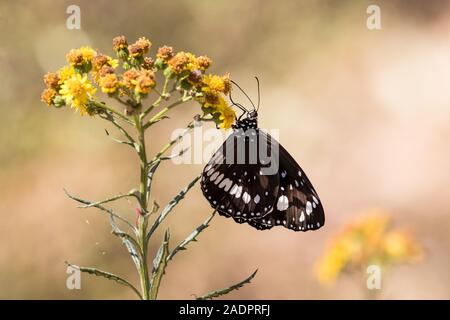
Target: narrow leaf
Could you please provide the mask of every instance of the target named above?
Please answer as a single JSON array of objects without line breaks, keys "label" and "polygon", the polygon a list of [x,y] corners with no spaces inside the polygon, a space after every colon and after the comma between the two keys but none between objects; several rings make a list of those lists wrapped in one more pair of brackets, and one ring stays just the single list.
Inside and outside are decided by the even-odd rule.
[{"label": "narrow leaf", "polygon": [[159,225],[168,215],[179,202],[184,198],[187,193],[195,184],[200,178],[202,176],[197,176],[182,190],[167,204],[158,217],[154,222],[150,230],[147,235],[147,241]]},{"label": "narrow leaf", "polygon": [[168,229],[164,235],[164,239],[153,261],[153,267],[152,276],[150,284],[150,299],[156,299],[158,294],[159,287],[167,265],[167,258],[169,254],[169,241],[170,235]]},{"label": "narrow leaf", "polygon": [[95,207],[98,205],[106,203],[115,201],[121,199],[134,196],[136,195],[132,193],[127,193],[129,194],[121,195],[113,196],[113,197],[103,200],[95,202],[81,206],[78,207],[81,208],[86,208]]},{"label": "narrow leaf", "polygon": [[167,259],[168,261],[172,260],[172,259],[175,255],[177,253],[181,250],[186,250],[186,247],[190,242],[197,241],[196,237],[205,229],[208,227],[210,222],[214,216],[216,212],[215,209],[212,214],[200,225],[186,238],[176,247],[175,247],[169,255]]},{"label": "narrow leaf", "polygon": [[[95,207],[105,212],[114,217],[128,225],[134,232],[136,232],[136,228],[127,220],[114,212],[112,209],[106,208],[99,204],[94,204],[93,207]],[[71,199],[89,206],[90,205],[94,203],[86,200],[78,198],[68,193],[67,189],[63,189],[67,196]]]},{"label": "narrow leaf", "polygon": [[109,280],[112,280],[120,284],[128,287],[134,291],[139,297],[141,299],[143,298],[142,297],[138,290],[129,282],[126,280],[114,274],[94,268],[86,267],[82,267],[75,265],[66,262],[67,265],[79,270],[82,272],[97,276],[103,277]]},{"label": "narrow leaf", "polygon": [[140,252],[139,248],[140,248],[136,240],[127,233],[123,232],[117,225],[115,222],[114,218],[111,214],[110,217],[110,224],[112,228],[112,233],[120,238],[127,249],[138,271],[139,269],[140,271],[140,257],[138,253],[139,252]]},{"label": "narrow leaf", "polygon": [[258,270],[257,268],[248,278],[247,278],[240,282],[227,288],[226,288],[208,293],[202,296],[195,298],[198,300],[206,300],[216,298],[229,293],[232,291],[237,290],[242,287],[246,284],[250,283],[256,274]]}]

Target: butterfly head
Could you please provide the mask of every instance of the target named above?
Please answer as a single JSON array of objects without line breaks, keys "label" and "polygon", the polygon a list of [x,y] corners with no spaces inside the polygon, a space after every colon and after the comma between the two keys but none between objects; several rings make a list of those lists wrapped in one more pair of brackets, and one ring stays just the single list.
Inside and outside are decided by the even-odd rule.
[{"label": "butterfly head", "polygon": [[242,119],[238,119],[234,125],[231,127],[234,129],[241,129],[245,131],[251,129],[257,129],[258,127],[257,121],[258,119],[258,114],[256,110],[252,110],[252,111],[247,112],[246,117]]},{"label": "butterfly head", "polygon": [[[231,81],[235,86],[239,88],[241,92],[245,95],[252,105],[254,110],[249,110],[244,107],[240,104],[233,101],[230,92],[230,99],[234,105],[241,109],[243,113],[240,117],[236,119],[236,123],[231,127],[236,130],[241,129],[245,131],[251,129],[258,129],[257,119],[258,120],[258,112],[260,102],[260,98],[259,81],[257,77],[255,77],[257,82],[258,88],[258,99],[257,108],[255,105],[248,95],[247,95],[237,83],[232,80]],[[245,117],[241,119],[244,115]]]}]

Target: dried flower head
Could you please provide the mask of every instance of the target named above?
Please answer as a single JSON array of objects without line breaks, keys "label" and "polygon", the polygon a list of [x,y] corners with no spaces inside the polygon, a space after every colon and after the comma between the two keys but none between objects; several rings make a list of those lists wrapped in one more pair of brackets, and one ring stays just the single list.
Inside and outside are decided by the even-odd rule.
[{"label": "dried flower head", "polygon": [[107,56],[103,54],[99,53],[93,58],[92,63],[93,68],[98,71],[99,70],[106,64],[108,63],[108,56]]},{"label": "dried flower head", "polygon": [[163,60],[167,62],[169,60],[173,57],[174,53],[173,52],[173,48],[168,46],[162,46],[164,47],[160,47],[157,52],[156,57]]},{"label": "dried flower head", "polygon": [[134,90],[135,87],[137,82],[136,81],[137,79],[140,75],[139,71],[135,69],[131,69],[123,73],[122,77],[124,85],[128,88],[132,90]]},{"label": "dried flower head", "polygon": [[102,66],[98,73],[99,77],[103,77],[107,75],[107,74],[111,74],[114,73],[114,69],[110,66],[109,65],[106,65]]},{"label": "dried flower head", "polygon": [[148,52],[151,46],[151,43],[147,38],[144,37],[140,38],[134,43],[128,46],[128,49],[130,56],[135,57],[142,56]]},{"label": "dried flower head", "polygon": [[57,92],[52,88],[45,88],[41,95],[41,101],[45,103],[49,106],[53,105],[53,98],[56,96]]},{"label": "dried flower head", "polygon": [[60,79],[58,73],[54,73],[50,72],[44,76],[44,82],[48,88],[52,88],[55,89],[58,87]]},{"label": "dried flower head", "polygon": [[204,71],[204,70],[208,69],[211,65],[212,64],[212,60],[206,56],[199,56],[197,59],[197,64],[200,69]]},{"label": "dried flower head", "polygon": [[148,57],[144,57],[144,61],[142,62],[141,67],[144,69],[149,70],[153,69],[154,65],[154,62],[152,58]]},{"label": "dried flower head", "polygon": [[179,74],[185,70],[186,70],[187,66],[189,62],[189,58],[187,54],[184,52],[178,52],[175,56],[168,61],[168,64],[171,69],[175,74]]},{"label": "dried flower head", "polygon": [[118,90],[119,82],[117,76],[113,73],[109,73],[100,78],[99,84],[101,88],[102,92],[110,94],[114,93]]},{"label": "dried flower head", "polygon": [[73,66],[78,67],[82,66],[84,64],[91,62],[94,57],[96,53],[91,47],[85,46],[78,49],[74,49],[70,50],[68,54],[67,53],[66,58],[69,64]]},{"label": "dried flower head", "polygon": [[126,48],[127,48],[128,44],[125,36],[121,35],[122,36],[116,36],[112,41],[113,50],[116,51],[122,50]]},{"label": "dried flower head", "polygon": [[154,88],[156,84],[154,77],[154,73],[152,71],[144,70],[140,72],[140,74],[136,80],[135,92],[141,94],[148,94],[151,88]]}]

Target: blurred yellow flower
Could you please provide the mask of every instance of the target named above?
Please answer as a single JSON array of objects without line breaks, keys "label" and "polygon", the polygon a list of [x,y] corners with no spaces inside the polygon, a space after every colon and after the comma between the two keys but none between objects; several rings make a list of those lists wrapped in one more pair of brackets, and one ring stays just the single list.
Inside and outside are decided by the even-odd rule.
[{"label": "blurred yellow flower", "polygon": [[83,76],[77,73],[73,75],[62,84],[59,92],[67,104],[79,111],[81,115],[88,114],[87,110],[87,106],[88,100],[92,98],[96,91],[96,89],[88,79],[86,75]]},{"label": "blurred yellow flower", "polygon": [[344,270],[360,270],[374,263],[384,266],[397,263],[408,262],[423,255],[421,247],[408,233],[394,229],[390,231],[390,216],[387,212],[380,210],[372,210],[365,216],[360,218],[346,226],[341,232],[336,235],[328,245],[324,253],[316,265],[315,270],[316,275],[319,281],[324,284],[330,284],[334,282]]},{"label": "blurred yellow flower", "polygon": [[386,234],[383,240],[383,246],[384,254],[385,258],[393,262],[402,262],[411,258],[421,258],[423,255],[423,249],[415,242],[410,233],[404,230],[395,230]]},{"label": "blurred yellow flower", "polygon": [[236,116],[235,112],[227,103],[223,97],[220,97],[219,99],[220,101],[218,106],[217,104],[217,111],[220,113],[219,118],[220,122],[219,127],[223,129],[230,129],[235,120]]},{"label": "blurred yellow flower", "polygon": [[64,83],[67,79],[71,78],[75,73],[75,69],[71,66],[65,66],[61,68],[57,72],[59,76],[59,84],[60,84]]}]

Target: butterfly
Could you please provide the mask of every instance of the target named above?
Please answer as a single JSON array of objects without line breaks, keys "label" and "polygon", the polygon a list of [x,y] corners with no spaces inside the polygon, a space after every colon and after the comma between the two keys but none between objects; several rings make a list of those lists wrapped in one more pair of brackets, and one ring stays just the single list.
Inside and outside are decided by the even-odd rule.
[{"label": "butterfly", "polygon": [[271,136],[258,128],[258,113],[260,101],[259,86],[259,81],[256,77],[258,85],[258,99],[257,108],[245,92],[233,81],[231,82],[240,89],[253,105],[253,110],[248,110],[238,103],[234,102],[230,94],[232,105],[239,107],[243,113],[232,126],[233,131],[222,145],[214,154],[203,170],[201,182],[202,193],[212,206],[220,215],[233,218],[237,223],[246,223],[259,230],[270,229],[275,226],[282,226],[295,231],[305,231],[318,229],[324,225],[325,219],[323,207],[318,195],[305,173],[289,153]]}]

